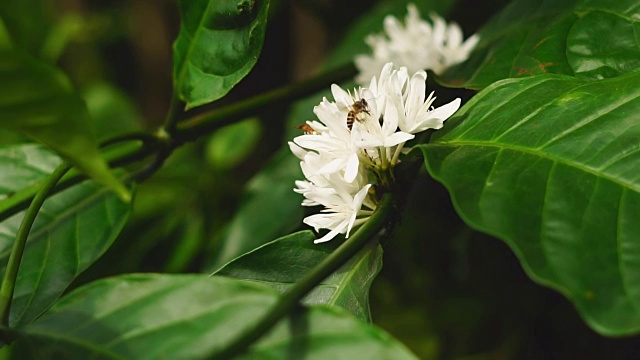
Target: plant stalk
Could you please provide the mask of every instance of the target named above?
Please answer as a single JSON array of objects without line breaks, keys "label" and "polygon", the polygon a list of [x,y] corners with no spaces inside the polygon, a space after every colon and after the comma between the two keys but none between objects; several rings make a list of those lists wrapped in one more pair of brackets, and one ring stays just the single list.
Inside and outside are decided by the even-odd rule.
[{"label": "plant stalk", "polygon": [[16,280],[29,233],[40,209],[49,194],[54,187],[71,167],[68,163],[63,163],[57,167],[41,186],[27,210],[18,230],[10,255],[0,289],[0,303],[1,325],[4,327],[9,327],[9,319],[11,304],[14,293]]},{"label": "plant stalk", "polygon": [[371,239],[385,226],[387,219],[393,208],[393,197],[390,192],[383,195],[378,207],[369,220],[365,223],[349,238],[328,257],[287,291],[280,299],[255,326],[248,329],[224,349],[212,355],[210,359],[221,360],[229,359],[241,353],[268,331],[299,304],[301,299],[326,278],[348,261],[369,243]]},{"label": "plant stalk", "polygon": [[179,106],[180,102],[175,92],[172,96],[168,111],[164,123],[163,128],[167,133],[172,134],[175,130],[178,119],[178,115],[180,111]]},{"label": "plant stalk", "polygon": [[[171,151],[189,141],[195,140],[210,133],[218,128],[257,113],[277,103],[299,99],[317,92],[327,87],[328,84],[341,82],[350,78],[356,74],[355,67],[351,64],[344,66],[299,83],[286,86],[198,115],[193,116],[177,123],[173,123],[173,118],[168,117],[175,128],[171,136],[173,136],[169,149]],[[145,142],[143,146],[134,149],[130,149],[109,159],[109,163],[112,167],[128,165],[143,160],[160,151],[165,151],[168,147],[160,145],[167,139],[155,139],[156,141]],[[38,191],[40,184],[34,184],[15,193],[0,202],[0,222],[17,213],[27,208]],[[52,194],[59,192],[85,179],[83,174],[78,173],[68,176],[63,180],[52,190]],[[137,140],[141,138],[140,133],[119,136],[105,142],[111,144],[118,140]],[[155,138],[153,134],[147,137]]]},{"label": "plant stalk", "polygon": [[341,82],[350,78],[356,74],[356,70],[353,64],[349,64],[302,82],[278,88],[255,96],[248,99],[239,101],[220,108],[185,120],[178,123],[175,135],[178,141],[186,141],[193,140],[220,127],[245,118],[255,114],[264,109],[290,100],[302,98],[313,94],[323,89],[328,87],[328,84]]}]

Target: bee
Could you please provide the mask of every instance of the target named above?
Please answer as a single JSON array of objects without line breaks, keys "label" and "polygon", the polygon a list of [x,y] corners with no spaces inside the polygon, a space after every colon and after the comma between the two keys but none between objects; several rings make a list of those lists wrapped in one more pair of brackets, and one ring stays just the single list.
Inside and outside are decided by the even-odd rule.
[{"label": "bee", "polygon": [[371,115],[368,103],[365,99],[360,99],[352,104],[348,113],[346,123],[349,130],[351,130],[353,125],[354,121],[363,122],[365,119],[363,114]]}]

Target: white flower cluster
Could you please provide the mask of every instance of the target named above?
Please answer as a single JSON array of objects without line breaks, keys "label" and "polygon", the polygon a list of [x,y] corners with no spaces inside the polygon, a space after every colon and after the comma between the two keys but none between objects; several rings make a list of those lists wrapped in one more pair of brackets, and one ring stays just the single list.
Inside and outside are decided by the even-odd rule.
[{"label": "white flower cluster", "polygon": [[369,35],[365,40],[372,49],[372,55],[360,55],[355,57],[355,63],[360,73],[356,78],[357,83],[365,85],[388,61],[407,68],[410,73],[422,70],[431,70],[437,74],[443,73],[446,69],[467,59],[470,53],[479,41],[479,35],[473,35],[463,42],[463,35],[460,27],[455,23],[447,24],[444,19],[434,14],[431,15],[433,25],[421,19],[418,9],[413,4],[409,4],[404,27],[396,17],[389,15],[384,20],[384,28],[386,35]]},{"label": "white flower cluster", "polygon": [[385,188],[393,181],[392,169],[397,162],[406,141],[414,138],[414,134],[429,129],[440,129],[443,124],[460,106],[460,98],[438,108],[431,107],[435,98],[432,93],[425,99],[427,73],[419,70],[410,78],[406,67],[394,70],[392,63],[387,63],[377,78],[373,76],[368,87],[354,89],[353,93],[346,91],[334,84],[331,89],[335,101],[324,100],[313,110],[320,121],[309,121],[299,127],[306,132],[289,143],[291,150],[301,161],[301,168],[307,180],[297,181],[295,191],[305,196],[304,206],[325,206],[323,212],[305,218],[303,222],[317,229],[330,229],[327,234],[314,242],[318,243],[330,240],[341,233],[348,237],[351,230],[366,221],[376,208],[380,190]]}]

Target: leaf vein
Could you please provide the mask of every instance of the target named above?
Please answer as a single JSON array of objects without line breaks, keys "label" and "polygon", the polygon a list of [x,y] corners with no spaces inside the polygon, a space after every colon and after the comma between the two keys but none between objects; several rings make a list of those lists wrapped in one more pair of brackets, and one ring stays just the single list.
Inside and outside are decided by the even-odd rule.
[{"label": "leaf vein", "polygon": [[452,146],[456,147],[463,146],[491,147],[500,148],[529,154],[561,163],[568,166],[594,175],[598,177],[602,177],[620,186],[629,188],[635,192],[640,193],[640,184],[626,183],[608,174],[599,172],[597,168],[592,168],[583,163],[571,162],[567,160],[550,153],[541,151],[535,148],[527,148],[520,146],[505,143],[497,144],[491,141],[475,140],[466,140],[464,141],[441,142],[428,144],[427,146]]},{"label": "leaf vein", "polygon": [[605,111],[594,114],[586,118],[569,128],[563,131],[552,138],[542,145],[538,146],[538,149],[543,149],[547,147],[551,144],[559,140],[577,130],[585,126],[618,108],[623,106],[628,103],[639,98],[640,94],[634,94],[634,95],[621,99],[617,102],[609,105],[608,107],[604,109]]},{"label": "leaf vein", "polygon": [[509,96],[499,103],[494,106],[488,113],[484,114],[481,118],[476,120],[474,124],[470,125],[465,131],[457,135],[458,138],[460,138],[478,126],[482,125],[484,119],[490,117],[493,113],[497,111],[504,105],[508,103],[515,98],[525,92],[532,88],[550,81],[555,80],[552,78],[548,78],[541,81],[531,85],[532,86],[525,87],[519,91],[510,93]]}]

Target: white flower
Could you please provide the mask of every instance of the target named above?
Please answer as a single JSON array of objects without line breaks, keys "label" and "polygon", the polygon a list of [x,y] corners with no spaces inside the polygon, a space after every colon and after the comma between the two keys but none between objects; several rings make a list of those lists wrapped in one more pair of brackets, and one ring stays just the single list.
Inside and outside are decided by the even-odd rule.
[{"label": "white flower", "polygon": [[385,121],[392,121],[396,122],[401,130],[407,133],[413,134],[424,131],[428,129],[438,129],[442,128],[444,121],[450,117],[460,106],[461,100],[458,98],[447,104],[437,108],[431,109],[431,105],[435,99],[433,91],[425,101],[426,83],[427,74],[423,71],[418,71],[411,79],[405,93],[401,95],[389,92],[391,100],[385,113]]},{"label": "white flower", "polygon": [[343,171],[344,180],[351,183],[357,175],[359,167],[358,149],[352,141],[345,141],[328,133],[324,133],[319,135],[303,135],[294,139],[295,144],[303,148],[315,151],[325,161],[317,162],[320,166],[315,168],[314,175],[332,174]]},{"label": "white flower", "polygon": [[414,135],[400,131],[396,131],[398,127],[397,116],[387,118],[386,114],[389,111],[385,111],[385,117],[383,122],[381,125],[378,121],[363,123],[365,124],[355,123],[353,131],[359,131],[361,139],[356,143],[363,148],[392,147],[414,138]]},{"label": "white flower", "polygon": [[[323,204],[328,208],[322,211],[322,213],[310,216],[304,219],[304,223],[313,227],[317,231],[322,228],[331,229],[331,231],[321,238],[314,241],[314,243],[318,243],[325,242],[330,240],[340,233],[344,234],[348,237],[352,228],[356,225],[367,220],[372,211],[362,211],[361,208],[371,186],[371,184],[367,184],[353,196],[344,192],[337,192],[322,199]],[[358,218],[359,214],[362,217]]]},{"label": "white flower", "polygon": [[356,77],[356,81],[361,84],[366,84],[373,76],[378,74],[381,68],[388,62],[392,62],[397,66],[406,67],[411,74],[421,70],[431,70],[438,74],[442,73],[451,66],[465,61],[479,40],[479,35],[473,35],[463,42],[462,30],[456,23],[448,24],[440,17],[434,14],[431,15],[433,25],[420,18],[419,12],[413,3],[407,6],[408,12],[403,26],[398,19],[390,15],[385,18],[383,26],[385,35],[368,35],[365,40],[372,49],[372,55],[357,55],[354,60],[360,74]]},{"label": "white flower", "polygon": [[331,88],[334,102],[325,98],[313,110],[319,121],[308,121],[299,128],[306,133],[295,138],[289,144],[291,151],[301,160],[300,165],[306,180],[297,181],[294,191],[304,196],[302,206],[323,206],[321,213],[305,217],[304,222],[317,230],[328,229],[328,233],[315,242],[329,241],[340,233],[348,237],[352,229],[367,221],[376,208],[379,195],[374,191],[388,188],[394,178],[392,171],[400,156],[405,142],[414,138],[414,134],[429,128],[438,128],[461,105],[458,99],[438,109],[432,109],[433,93],[425,101],[426,73],[421,70],[410,79],[406,67],[395,71],[392,62],[383,66],[379,76],[370,79],[368,88],[362,86],[349,92],[334,84]]},{"label": "white flower", "polygon": [[453,65],[460,63],[466,60],[479,41],[479,35],[475,34],[463,42],[463,34],[461,29],[456,23],[447,24],[444,19],[432,13],[431,17],[433,21],[433,53],[437,56],[437,60],[433,62],[432,69],[436,74],[441,74],[448,68]]}]

